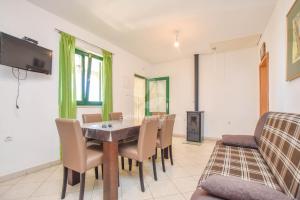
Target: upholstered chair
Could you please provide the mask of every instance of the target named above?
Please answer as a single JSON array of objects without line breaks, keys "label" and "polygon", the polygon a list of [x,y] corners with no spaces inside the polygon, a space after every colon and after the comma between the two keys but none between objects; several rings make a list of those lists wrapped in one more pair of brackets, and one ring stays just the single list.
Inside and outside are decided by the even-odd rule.
[{"label": "upholstered chair", "polygon": [[[123,113],[121,112],[111,112],[109,115],[109,119],[112,120],[123,120]],[[132,137],[134,138],[129,138],[125,140],[121,140],[119,143],[121,144],[134,141],[136,140],[136,137]],[[121,157],[121,168],[124,169],[125,167],[124,157]],[[129,164],[130,164],[130,162],[132,161],[128,160]]]},{"label": "upholstered chair", "polygon": [[[84,136],[78,120],[64,119],[56,119],[56,124],[60,139],[61,143],[62,151],[62,161],[64,169],[63,174],[63,182],[61,198],[64,199],[66,191],[68,174],[68,170],[72,170],[76,172],[80,173],[80,190],[79,199],[82,200],[84,196],[85,178],[85,174],[89,169],[96,168],[102,164],[103,153],[102,152],[99,145],[87,146],[86,140]],[[98,174],[96,173],[96,179],[98,179]],[[96,169],[95,172],[98,172]]]},{"label": "upholstered chair", "polygon": [[[82,114],[82,122],[85,123],[95,123],[104,121],[102,119],[102,115],[97,113],[95,114]],[[102,145],[102,142],[97,140],[87,138],[87,144],[88,146],[93,145]],[[102,180],[103,178],[103,163],[101,166],[102,176]],[[95,168],[95,173],[98,174],[98,168]]]},{"label": "upholstered chair", "polygon": [[138,162],[139,170],[139,174],[142,193],[143,192],[145,191],[143,175],[143,161],[148,159],[150,156],[152,159],[153,171],[154,175],[154,179],[157,180],[156,168],[155,157],[155,153],[157,136],[159,124],[159,121],[157,117],[150,117],[144,119],[140,128],[138,141],[137,142],[125,143],[120,145],[119,148],[119,155],[123,157],[127,157],[129,160],[130,168],[131,170],[132,160],[136,160]]},{"label": "upholstered chair", "polygon": [[123,118],[123,113],[121,112],[113,112],[109,113],[109,119],[112,120],[122,120]]},{"label": "upholstered chair", "polygon": [[163,171],[165,172],[164,154],[164,150],[168,148],[169,150],[171,165],[173,165],[172,145],[172,143],[173,129],[176,115],[172,114],[173,115],[167,115],[163,116],[161,127],[161,128],[158,133],[157,142],[156,146],[161,149],[161,158]]}]

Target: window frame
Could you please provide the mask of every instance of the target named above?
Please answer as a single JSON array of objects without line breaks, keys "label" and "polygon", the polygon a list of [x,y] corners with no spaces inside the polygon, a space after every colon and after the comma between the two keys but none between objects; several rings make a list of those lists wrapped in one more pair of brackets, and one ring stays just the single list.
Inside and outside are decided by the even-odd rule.
[{"label": "window frame", "polygon": [[[76,54],[81,56],[82,74],[81,79],[82,77],[81,84],[82,82],[81,88],[82,92],[81,101],[75,101],[77,102],[77,106],[102,106],[103,102],[101,100],[102,94],[101,96],[102,90],[101,86],[102,84],[102,76],[101,78],[102,70],[102,64],[103,58],[100,56],[96,55],[92,53],[89,53],[79,49],[80,48],[75,48],[75,56]],[[100,99],[99,101],[90,101],[88,100],[90,87],[90,78],[91,74],[92,60],[93,58],[99,60],[100,60],[101,64],[99,67],[100,67],[100,89],[99,93]],[[85,61],[87,55],[88,59],[87,65],[86,67],[85,65]],[[87,72],[87,76],[85,76],[85,73]],[[87,80],[84,79],[86,78]],[[87,70],[86,69],[87,66]]]}]

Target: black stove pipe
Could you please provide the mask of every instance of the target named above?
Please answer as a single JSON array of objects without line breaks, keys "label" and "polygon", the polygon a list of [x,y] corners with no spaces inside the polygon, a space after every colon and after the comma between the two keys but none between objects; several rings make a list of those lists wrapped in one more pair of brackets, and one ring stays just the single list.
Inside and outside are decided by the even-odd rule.
[{"label": "black stove pipe", "polygon": [[194,85],[195,83],[194,88],[194,95],[195,107],[195,111],[199,111],[199,54],[195,54],[194,57]]}]

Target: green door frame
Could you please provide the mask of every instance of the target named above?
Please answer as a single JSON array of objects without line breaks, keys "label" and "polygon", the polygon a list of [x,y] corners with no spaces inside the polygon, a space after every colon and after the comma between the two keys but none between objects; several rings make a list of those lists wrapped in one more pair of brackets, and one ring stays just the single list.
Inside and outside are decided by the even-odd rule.
[{"label": "green door frame", "polygon": [[166,80],[166,110],[167,108],[166,113],[169,114],[169,99],[170,101],[169,92],[169,77],[159,77],[155,78],[151,78],[146,80],[146,116],[150,116],[151,115],[150,108],[150,104],[149,100],[150,101],[149,97],[150,91],[149,84],[150,86],[150,81],[155,81]]}]

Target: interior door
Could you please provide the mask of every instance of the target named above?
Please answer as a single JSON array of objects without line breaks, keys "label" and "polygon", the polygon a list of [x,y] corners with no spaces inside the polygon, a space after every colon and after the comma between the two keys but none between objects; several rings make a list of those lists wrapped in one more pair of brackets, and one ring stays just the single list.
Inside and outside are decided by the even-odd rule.
[{"label": "interior door", "polygon": [[267,53],[262,60],[259,67],[260,86],[260,115],[263,115],[264,113],[269,111],[269,54]]},{"label": "interior door", "polygon": [[151,116],[153,112],[156,112],[169,113],[169,77],[160,77],[158,78],[152,78],[147,80],[146,104],[146,114]]},{"label": "interior door", "polygon": [[145,109],[146,102],[145,104],[146,97],[145,99],[146,91],[146,80],[144,77],[137,75],[135,75],[134,80],[134,119],[141,122],[145,116]]}]

